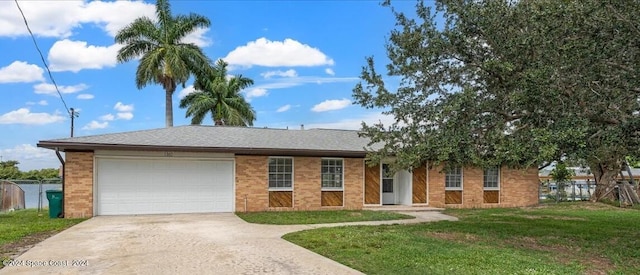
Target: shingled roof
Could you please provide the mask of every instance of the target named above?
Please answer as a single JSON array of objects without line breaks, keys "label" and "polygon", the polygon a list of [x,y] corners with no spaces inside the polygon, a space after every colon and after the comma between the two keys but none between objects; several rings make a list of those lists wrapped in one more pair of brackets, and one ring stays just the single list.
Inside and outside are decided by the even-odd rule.
[{"label": "shingled roof", "polygon": [[293,130],[261,128],[189,125],[175,127],[127,132],[49,140],[43,140],[38,143],[38,147],[67,151],[100,150],[133,150],[223,152],[242,154],[267,154],[325,156],[364,156],[369,139],[358,136],[358,131],[323,129]]}]

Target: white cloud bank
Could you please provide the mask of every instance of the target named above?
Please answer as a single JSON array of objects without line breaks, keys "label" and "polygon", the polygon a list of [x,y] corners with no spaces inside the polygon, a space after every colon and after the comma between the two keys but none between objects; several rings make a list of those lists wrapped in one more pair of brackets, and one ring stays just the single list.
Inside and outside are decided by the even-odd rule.
[{"label": "white cloud bank", "polygon": [[4,160],[16,160],[20,163],[19,166],[20,170],[24,171],[47,168],[57,168],[61,165],[53,150],[36,147],[30,144],[19,144],[12,148],[2,149],[0,151],[0,155],[2,155]]},{"label": "white cloud bank", "polygon": [[86,100],[93,99],[95,96],[91,94],[79,94],[77,97],[77,99]]},{"label": "white cloud bank", "polygon": [[[47,95],[58,96],[55,85],[48,83],[41,83],[33,86],[35,94],[42,94]],[[70,86],[58,85],[58,90],[63,94],[70,94],[79,92],[84,90],[88,88],[86,84],[81,83],[79,84]]]},{"label": "white cloud bank", "polygon": [[88,130],[103,129],[107,127],[109,123],[105,121],[103,122],[99,122],[95,120],[93,120],[82,128],[84,130]]},{"label": "white cloud bank", "polygon": [[40,81],[44,81],[43,74],[44,70],[36,65],[21,61],[15,61],[9,65],[5,67],[0,68],[0,83],[26,83]]},{"label": "white cloud bank", "polygon": [[277,109],[276,112],[285,112],[291,109],[292,106],[289,104],[282,106]]},{"label": "white cloud bank", "polygon": [[266,79],[268,79],[274,76],[283,77],[297,77],[298,75],[296,71],[292,69],[290,69],[286,71],[279,71],[281,70],[273,71],[269,71],[259,74]]},{"label": "white cloud bank", "polygon": [[291,39],[286,39],[283,41],[272,41],[263,37],[247,43],[246,45],[238,47],[232,51],[223,59],[231,65],[246,67],[258,66],[271,67],[319,66],[326,65],[333,65],[334,61],[323,53],[318,49]]},{"label": "white cloud bank", "polygon": [[335,72],[330,68],[326,68],[325,71],[326,74],[333,76],[335,75]]},{"label": "white cloud bank", "polygon": [[22,108],[0,115],[0,124],[14,124],[37,125],[42,125],[54,123],[64,121],[65,117],[57,113],[52,114],[46,113],[31,113],[29,109],[25,108]]},{"label": "white cloud bank", "polygon": [[369,125],[376,123],[382,122],[386,127],[394,122],[394,117],[390,115],[386,115],[379,113],[371,112],[373,113],[367,113],[357,117],[353,118],[348,118],[340,120],[334,122],[318,123],[306,124],[304,128],[310,129],[314,128],[333,129],[356,130],[361,129],[362,122],[365,122]]},{"label": "white cloud bank", "polygon": [[89,45],[84,41],[74,41],[66,39],[55,42],[49,51],[48,59],[50,64],[50,69],[55,72],[66,71],[77,72],[84,69],[101,69],[107,67],[112,67],[116,66],[117,62],[116,56],[118,51],[122,45],[116,44],[106,47]]},{"label": "white cloud bank", "polygon": [[188,85],[178,93],[178,98],[181,99],[187,96],[187,95],[192,93],[195,92],[195,87],[194,89],[193,85]]},{"label": "white cloud bank", "polygon": [[[35,35],[47,37],[65,38],[71,36],[74,30],[84,24],[95,24],[111,36],[115,36],[117,31],[139,17],[144,16],[155,18],[155,8],[154,4],[136,1],[18,1],[29,22],[30,27]],[[14,1],[0,1],[0,36],[16,37],[28,35],[21,16]]]},{"label": "white cloud bank", "polygon": [[344,109],[350,105],[351,105],[351,101],[349,99],[343,98],[344,99],[336,100],[326,100],[314,106],[311,110],[311,111],[316,112],[321,112]]},{"label": "white cloud bank", "polygon": [[266,96],[268,95],[268,91],[266,89],[262,88],[252,88],[254,89],[246,90],[244,91],[246,100],[249,101],[250,101],[255,98],[260,97]]}]

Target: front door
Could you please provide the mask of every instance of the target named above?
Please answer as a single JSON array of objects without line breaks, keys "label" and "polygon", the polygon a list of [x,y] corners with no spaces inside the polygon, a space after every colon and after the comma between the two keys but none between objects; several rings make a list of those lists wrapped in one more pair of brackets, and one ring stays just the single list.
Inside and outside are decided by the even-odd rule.
[{"label": "front door", "polygon": [[390,173],[389,164],[382,164],[382,204],[396,204],[395,197],[394,179],[394,175]]}]

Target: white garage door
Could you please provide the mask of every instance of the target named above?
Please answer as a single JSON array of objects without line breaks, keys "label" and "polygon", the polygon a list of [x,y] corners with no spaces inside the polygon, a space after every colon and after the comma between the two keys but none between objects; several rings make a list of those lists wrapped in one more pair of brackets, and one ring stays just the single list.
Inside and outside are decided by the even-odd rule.
[{"label": "white garage door", "polygon": [[97,215],[152,214],[222,212],[233,212],[233,161],[227,160],[144,159],[102,158],[97,158],[96,172],[97,176],[96,189],[97,193],[96,198]]}]

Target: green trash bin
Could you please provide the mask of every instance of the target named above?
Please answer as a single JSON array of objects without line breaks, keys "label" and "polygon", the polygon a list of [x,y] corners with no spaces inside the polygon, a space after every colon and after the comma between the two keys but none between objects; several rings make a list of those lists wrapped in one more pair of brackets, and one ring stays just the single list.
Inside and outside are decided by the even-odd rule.
[{"label": "green trash bin", "polygon": [[59,218],[63,216],[62,212],[63,194],[62,190],[46,190],[46,194],[49,204],[49,217],[52,218]]}]

